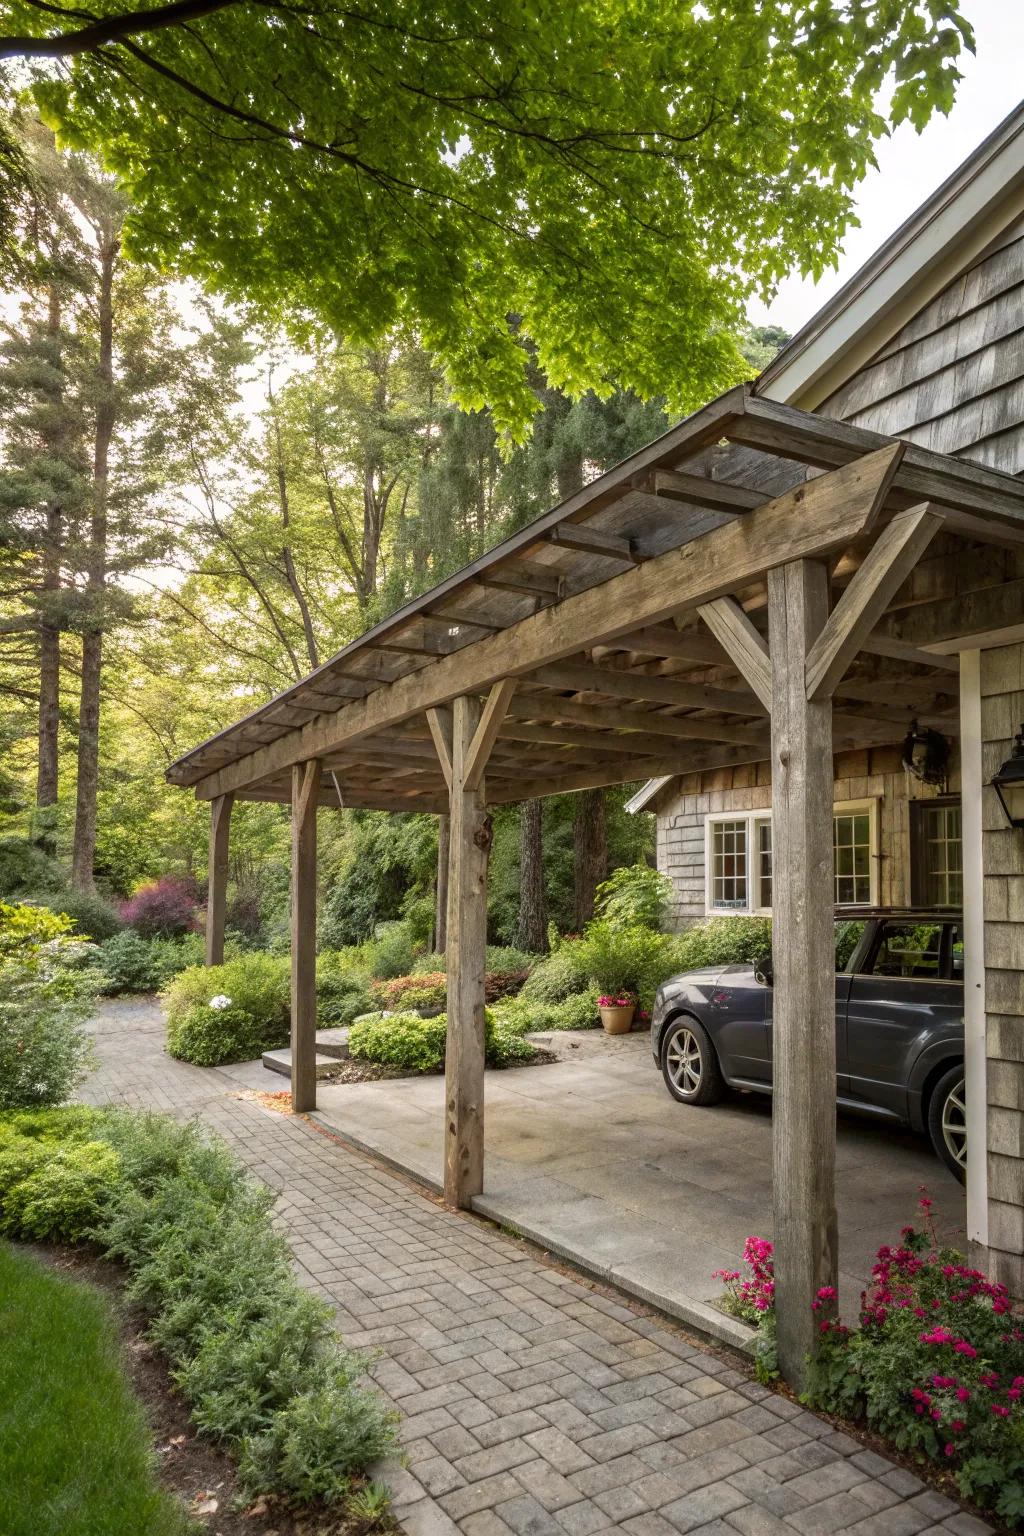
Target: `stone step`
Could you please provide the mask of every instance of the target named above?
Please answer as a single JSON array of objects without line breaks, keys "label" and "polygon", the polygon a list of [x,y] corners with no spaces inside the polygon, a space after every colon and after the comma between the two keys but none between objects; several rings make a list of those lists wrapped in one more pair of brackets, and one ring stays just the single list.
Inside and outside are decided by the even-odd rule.
[{"label": "stone step", "polygon": [[[291,1076],[291,1048],[263,1052],[262,1065],[267,1069],[281,1074],[287,1077]],[[314,1057],[315,1073],[317,1078],[327,1077],[338,1068],[338,1057],[324,1054],[318,1051]]]},{"label": "stone step", "polygon": [[316,1033],[316,1049],[320,1054],[338,1059],[349,1059],[348,1027],[318,1029]]}]

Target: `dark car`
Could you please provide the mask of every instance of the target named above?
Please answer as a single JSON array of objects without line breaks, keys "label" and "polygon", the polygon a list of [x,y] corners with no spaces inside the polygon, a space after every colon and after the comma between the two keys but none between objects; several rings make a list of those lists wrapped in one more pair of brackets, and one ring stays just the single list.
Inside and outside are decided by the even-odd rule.
[{"label": "dark car", "polygon": [[[955,913],[874,911],[836,917],[836,1039],[838,1104],[928,1134],[935,1152],[962,1181],[966,1171],[966,1116],[964,1094],[964,1008],[962,915]],[[657,990],[652,1017],[652,1046],[670,1093],[682,1103],[708,1105],[721,1098],[724,1086],[770,1093],[772,1086],[772,980],[770,956],[754,964],[719,965],[674,976]]]}]

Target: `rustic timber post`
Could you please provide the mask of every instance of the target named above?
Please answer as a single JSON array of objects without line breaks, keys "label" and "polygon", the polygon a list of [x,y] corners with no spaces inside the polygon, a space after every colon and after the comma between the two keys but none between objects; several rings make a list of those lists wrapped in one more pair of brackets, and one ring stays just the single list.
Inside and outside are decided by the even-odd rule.
[{"label": "rustic timber post", "polygon": [[230,824],[234,795],[229,792],[212,799],[209,847],[207,907],[205,938],[205,963],[207,967],[223,964],[224,948]]},{"label": "rustic timber post", "polygon": [[772,665],[773,1037],[773,1187],[776,1312],[780,1369],[788,1382],[803,1386],[806,1359],[813,1352],[816,1317],[810,1306],[820,1288],[837,1286],[838,1252],[835,1196],[836,1076],[832,818],[833,778],[831,695],[809,702],[805,684],[808,654],[828,618],[828,568],[813,561],[799,561],[769,572],[768,585]]},{"label": "rustic timber post", "polygon": [[430,710],[428,719],[450,795],[450,828],[447,925],[448,1020],[445,1061],[444,1199],[449,1207],[466,1209],[483,1189],[484,1141],[485,1001],[487,874],[492,833],[486,807],[485,768],[515,684],[504,680],[493,686],[483,707],[475,696],[459,696],[452,705]]},{"label": "rustic timber post", "polygon": [[291,930],[291,1091],[293,1112],[300,1113],[316,1109],[316,975],[316,821],[320,782],[320,764],[316,759],[292,766]]},{"label": "rustic timber post", "polygon": [[[810,1309],[820,1289],[837,1285],[838,1253],[835,1194],[836,1076],[834,937],[832,695],[868,634],[943,522],[942,515],[926,503],[898,515],[883,529],[831,613],[827,565],[803,558],[768,570],[769,646],[733,598],[717,598],[698,610],[771,717],[773,908],[773,1201],[775,1257],[775,1303],[780,1371],[788,1382],[802,1388],[817,1336],[817,1323],[831,1308]],[[883,478],[873,491],[868,526],[881,505],[890,480]]]}]

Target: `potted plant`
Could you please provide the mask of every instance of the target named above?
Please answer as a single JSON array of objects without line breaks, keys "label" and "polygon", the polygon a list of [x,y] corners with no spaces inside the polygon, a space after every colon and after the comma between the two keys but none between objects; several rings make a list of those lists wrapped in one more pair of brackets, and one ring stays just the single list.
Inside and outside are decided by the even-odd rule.
[{"label": "potted plant", "polygon": [[628,995],[612,995],[603,995],[598,998],[598,1006],[603,1028],[609,1034],[627,1033],[631,1029],[636,1008],[635,1000]]}]

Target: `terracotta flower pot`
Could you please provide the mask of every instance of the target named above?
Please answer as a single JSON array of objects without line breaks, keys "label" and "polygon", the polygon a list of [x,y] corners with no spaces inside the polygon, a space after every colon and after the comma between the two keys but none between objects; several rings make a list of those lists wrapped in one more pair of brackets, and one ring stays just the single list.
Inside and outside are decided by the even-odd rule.
[{"label": "terracotta flower pot", "polygon": [[603,1006],[599,1009],[602,1025],[605,1031],[610,1034],[621,1034],[629,1032],[633,1022],[635,1011],[635,1005],[631,1004],[625,1007]]}]

